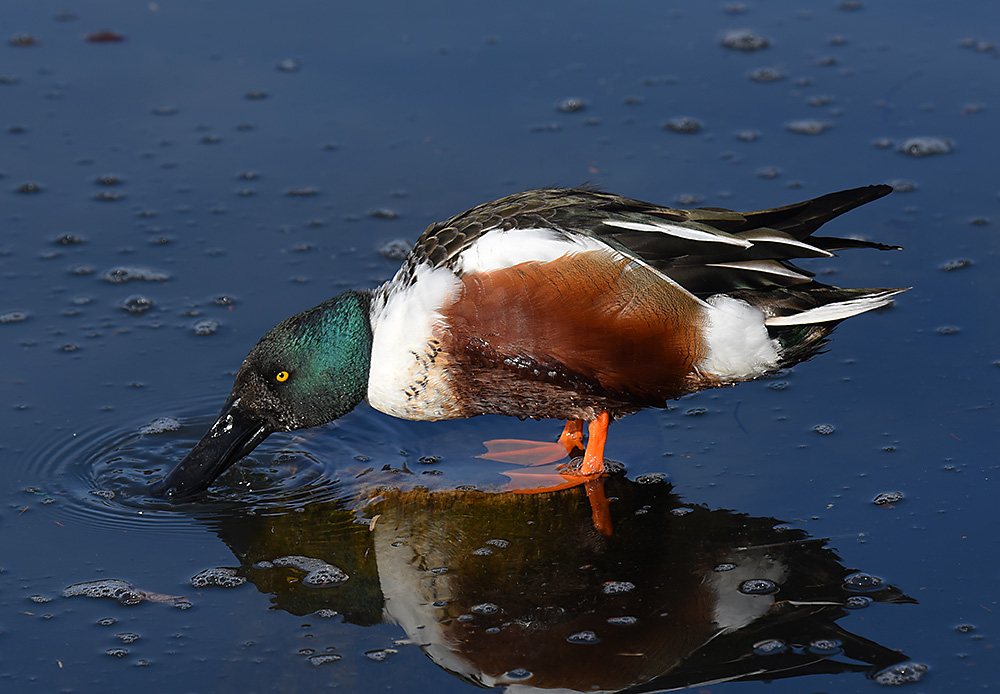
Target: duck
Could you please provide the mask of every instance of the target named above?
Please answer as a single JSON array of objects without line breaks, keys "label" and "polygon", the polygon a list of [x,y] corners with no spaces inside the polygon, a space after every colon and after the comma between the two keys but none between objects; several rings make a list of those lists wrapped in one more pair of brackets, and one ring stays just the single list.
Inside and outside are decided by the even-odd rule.
[{"label": "duck", "polygon": [[683,395],[758,379],[815,356],[840,321],[887,306],[904,288],[841,288],[820,282],[792,261],[828,257],[847,249],[897,250],[901,247],[868,240],[813,235],[826,222],[892,192],[889,185],[868,185],[770,209],[740,212],[714,207],[675,209],[584,187],[529,190],[477,206],[425,229],[391,280],[372,290],[350,290],[282,321],[258,340],[238,371],[231,394],[211,427],[180,463],[151,487],[152,495],[178,501],[198,495],[272,433],[319,426],[343,416],[364,401],[385,414],[409,420],[449,420],[493,413],[524,418],[566,420],[557,442],[568,454],[583,453],[570,474],[587,481],[606,473],[604,450],[611,421],[646,408],[662,408]]}]

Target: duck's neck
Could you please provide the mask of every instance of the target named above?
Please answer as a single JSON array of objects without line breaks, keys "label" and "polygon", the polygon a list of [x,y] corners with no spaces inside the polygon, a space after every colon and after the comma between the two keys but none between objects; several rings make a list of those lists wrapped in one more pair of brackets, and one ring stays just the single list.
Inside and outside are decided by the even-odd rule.
[{"label": "duck's neck", "polygon": [[367,392],[372,353],[371,292],[350,290],[290,319],[312,324],[310,328],[301,332],[303,340],[310,341],[313,345],[302,345],[303,352],[315,351],[316,367],[313,373],[317,381],[304,384],[302,408],[312,411],[312,419],[330,421],[347,413],[363,400]]}]

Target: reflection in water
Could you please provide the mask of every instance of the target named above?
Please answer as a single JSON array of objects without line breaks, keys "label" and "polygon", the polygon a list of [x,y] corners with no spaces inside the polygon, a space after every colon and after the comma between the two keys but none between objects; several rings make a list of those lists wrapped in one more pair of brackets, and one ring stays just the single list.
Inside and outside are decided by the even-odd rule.
[{"label": "reflection in water", "polygon": [[[779,525],[777,520],[683,504],[665,482],[638,483],[619,477],[605,480],[615,531],[608,537],[595,529],[585,489],[538,495],[490,494],[474,491],[386,491],[366,508],[364,520],[335,502],[313,505],[291,513],[214,516],[207,520],[240,559],[241,571],[280,608],[299,615],[335,609],[356,625],[393,621],[439,666],[476,684],[524,690],[538,689],[658,691],[728,680],[771,679],[818,673],[865,672],[872,676],[907,659],[905,655],[846,631],[835,622],[849,611],[877,602],[913,603],[912,599],[874,577],[848,571],[825,542]],[[304,568],[281,557],[328,562],[348,575],[347,581],[307,586]]]}]

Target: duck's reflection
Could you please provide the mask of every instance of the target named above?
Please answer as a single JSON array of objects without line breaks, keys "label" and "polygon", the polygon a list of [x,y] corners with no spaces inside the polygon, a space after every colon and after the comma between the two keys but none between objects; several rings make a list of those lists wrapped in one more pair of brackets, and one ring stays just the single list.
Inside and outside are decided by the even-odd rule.
[{"label": "duck's reflection", "polygon": [[[360,525],[341,504],[318,505],[296,513],[215,520],[219,533],[239,557],[247,576],[281,608],[300,615],[333,608],[358,625],[393,621],[440,666],[479,685],[581,691],[658,691],[728,680],[774,678],[852,671],[875,673],[907,659],[905,655],[848,632],[836,624],[848,611],[875,602],[915,602],[897,589],[845,568],[824,540],[810,539],[802,530],[782,528],[777,520],[684,504],[663,481],[635,482],[619,477],[604,481],[615,531],[608,537],[595,529],[584,488],[543,495],[490,494],[479,492],[386,492],[364,511],[371,522]],[[272,559],[292,554],[331,562],[351,576],[344,584],[323,588],[306,585],[299,569],[273,567]]]}]

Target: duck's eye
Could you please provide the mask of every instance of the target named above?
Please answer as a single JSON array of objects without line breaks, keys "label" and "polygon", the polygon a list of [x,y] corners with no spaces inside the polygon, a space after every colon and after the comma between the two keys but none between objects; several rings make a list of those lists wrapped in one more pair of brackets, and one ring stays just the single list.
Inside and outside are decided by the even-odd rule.
[{"label": "duck's eye", "polygon": [[289,372],[282,370],[275,375],[275,379],[279,382],[283,382],[287,381],[289,377]]}]

